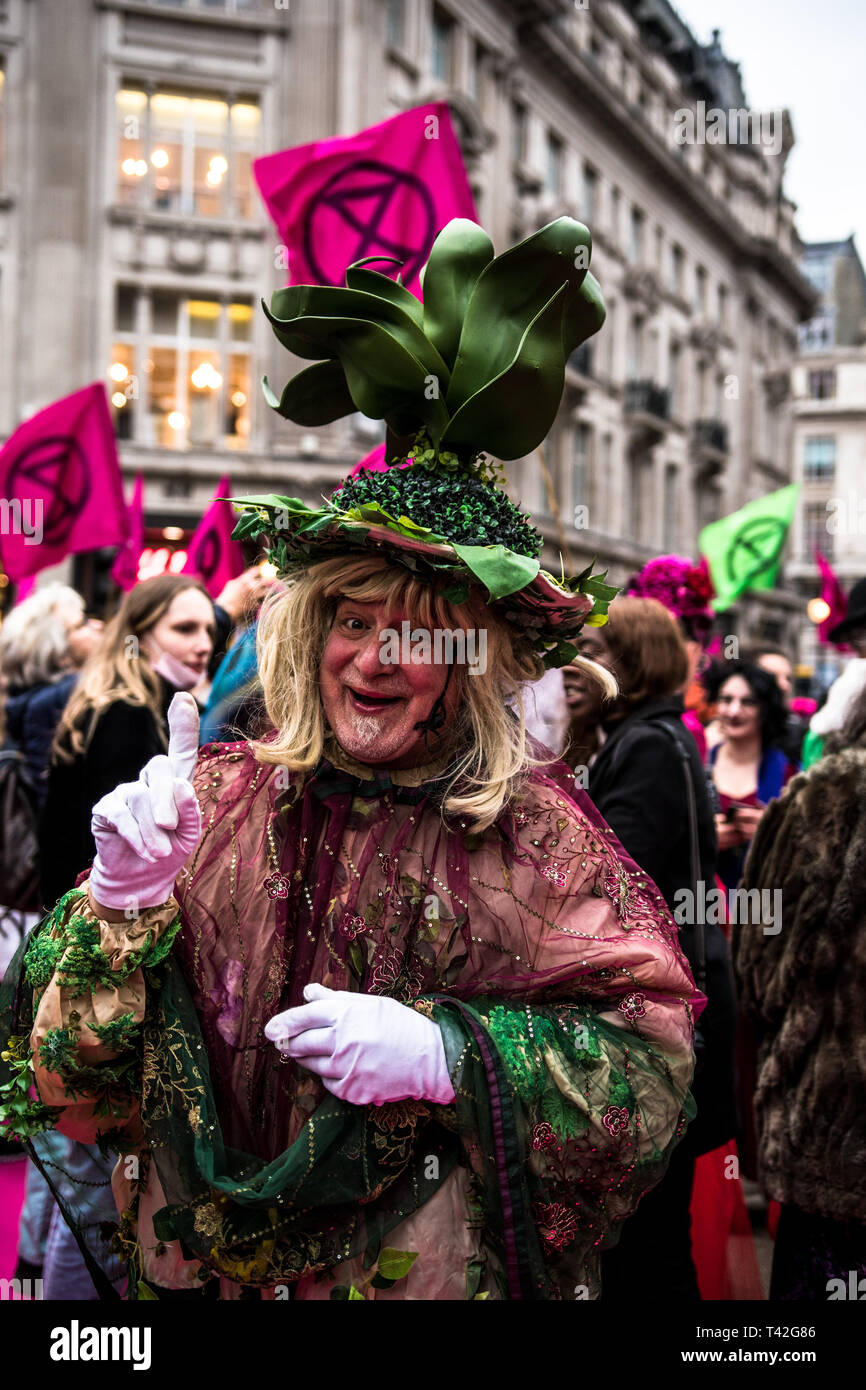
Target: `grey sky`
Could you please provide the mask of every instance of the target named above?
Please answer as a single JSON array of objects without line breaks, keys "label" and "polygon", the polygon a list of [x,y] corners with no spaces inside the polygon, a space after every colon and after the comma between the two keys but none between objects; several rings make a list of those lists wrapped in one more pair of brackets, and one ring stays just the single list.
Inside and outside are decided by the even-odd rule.
[{"label": "grey sky", "polygon": [[854,231],[861,257],[866,259],[866,0],[674,0],[677,9],[701,42],[710,42],[713,28],[719,27],[726,56],[740,62],[749,106],[764,110],[787,107],[791,114],[796,142],[787,164],[786,191],[798,206],[797,227],[806,241],[843,239]]}]

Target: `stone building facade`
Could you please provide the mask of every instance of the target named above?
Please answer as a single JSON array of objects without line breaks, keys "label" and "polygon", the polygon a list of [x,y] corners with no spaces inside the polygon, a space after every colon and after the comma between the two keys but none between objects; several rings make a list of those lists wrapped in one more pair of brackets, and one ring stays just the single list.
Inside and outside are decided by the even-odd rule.
[{"label": "stone building facade", "polygon": [[[792,373],[794,422],[793,437],[793,477],[803,485],[788,575],[805,600],[820,593],[820,581],[814,558],[816,548],[829,559],[845,591],[866,574],[866,275],[852,236],[844,241],[805,244],[801,267],[819,298],[817,314],[800,327],[800,352]],[[821,645],[811,624],[801,631],[799,655],[803,674],[812,676],[821,688],[838,672],[840,660],[834,648]]]},{"label": "stone building facade", "polygon": [[[320,496],[380,437],[378,427],[356,416],[312,435],[273,416],[260,397],[258,378],[285,381],[289,367],[257,304],[282,282],[280,249],[250,179],[254,155],[363,127],[415,104],[445,98],[451,107],[480,215],[499,249],[563,212],[587,222],[594,235],[593,267],[609,305],[607,325],[570,363],[563,407],[543,453],[510,468],[513,491],[539,518],[555,568],[560,550],[580,569],[596,554],[617,583],[661,548],[695,552],[699,527],[791,479],[790,371],[798,323],[812,309],[813,293],[797,267],[799,245],[782,177],[793,136],[786,113],[772,113],[762,132],[747,110],[739,74],[717,42],[701,47],[666,0],[662,0],[334,0],[0,0],[0,63],[4,75],[0,156],[0,356],[0,438],[46,401],[102,376],[112,392],[125,474],[145,473],[148,525],[187,529],[226,471],[236,489]],[[726,624],[744,635],[792,637],[801,603],[790,590],[746,598]]]}]

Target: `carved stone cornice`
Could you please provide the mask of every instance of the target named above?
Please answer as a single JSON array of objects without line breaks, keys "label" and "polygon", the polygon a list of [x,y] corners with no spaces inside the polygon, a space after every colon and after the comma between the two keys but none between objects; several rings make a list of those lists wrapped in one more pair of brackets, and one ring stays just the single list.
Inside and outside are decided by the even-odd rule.
[{"label": "carved stone cornice", "polygon": [[715,359],[724,341],[724,336],[713,324],[704,322],[694,324],[689,335],[689,343],[707,358]]},{"label": "carved stone cornice", "polygon": [[625,272],[622,283],[623,292],[629,299],[639,301],[650,315],[656,314],[665,295],[658,275],[653,269],[646,267],[629,267]]},{"label": "carved stone cornice", "polygon": [[788,399],[791,393],[790,372],[786,367],[766,374],[762,382],[767,404],[772,409],[776,409]]}]

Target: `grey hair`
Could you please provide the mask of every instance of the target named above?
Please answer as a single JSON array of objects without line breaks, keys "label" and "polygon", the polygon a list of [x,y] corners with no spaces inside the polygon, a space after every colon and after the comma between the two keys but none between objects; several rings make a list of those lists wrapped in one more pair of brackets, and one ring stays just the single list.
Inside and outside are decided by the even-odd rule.
[{"label": "grey hair", "polygon": [[80,614],[84,613],[84,601],[73,588],[54,582],[34,592],[13,608],[3,621],[0,631],[0,673],[8,687],[28,687],[42,683],[56,683],[71,669],[68,653],[69,640],[64,611],[74,607]]}]

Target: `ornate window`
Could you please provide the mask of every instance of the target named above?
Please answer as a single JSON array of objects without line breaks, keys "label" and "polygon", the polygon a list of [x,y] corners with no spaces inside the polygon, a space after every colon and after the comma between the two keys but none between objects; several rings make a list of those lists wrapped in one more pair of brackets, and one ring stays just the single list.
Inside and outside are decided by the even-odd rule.
[{"label": "ornate window", "polygon": [[251,163],[260,147],[260,110],[255,97],[229,101],[217,95],[164,88],[150,91],[130,83],[119,90],[116,99],[118,134],[117,198],[121,203],[189,216],[250,218],[254,209]]},{"label": "ornate window", "polygon": [[834,436],[808,436],[804,441],[803,475],[805,481],[820,481],[832,479],[835,473],[836,451],[836,441]]},{"label": "ornate window", "polygon": [[241,298],[193,297],[172,290],[148,289],[118,285],[115,302],[115,329],[108,383],[119,438],[174,449],[193,447],[244,449],[249,445],[253,308],[250,300]]}]

